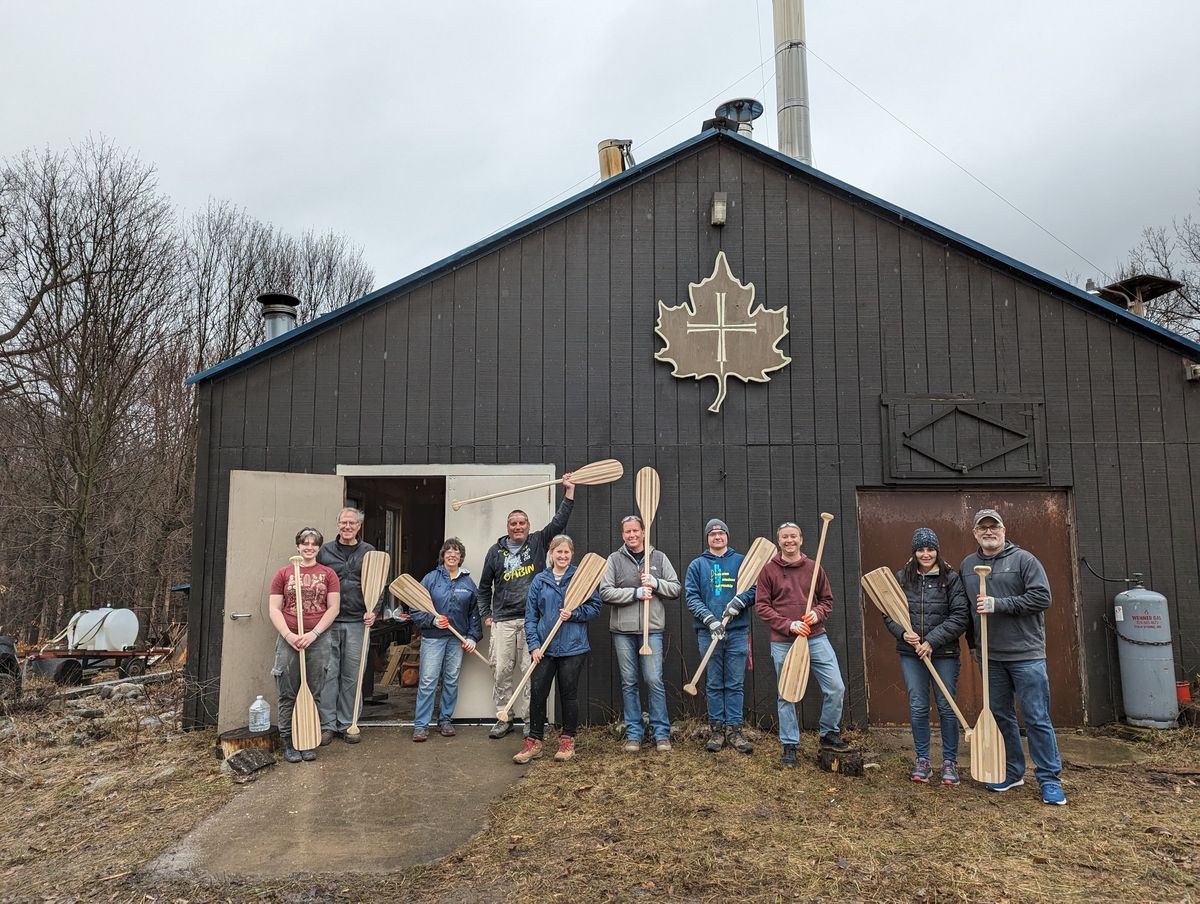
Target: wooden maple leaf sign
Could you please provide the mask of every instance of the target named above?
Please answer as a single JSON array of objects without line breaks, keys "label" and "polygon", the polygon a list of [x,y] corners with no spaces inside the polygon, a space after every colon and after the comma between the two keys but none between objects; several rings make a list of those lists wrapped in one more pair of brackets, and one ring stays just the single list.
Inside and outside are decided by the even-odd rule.
[{"label": "wooden maple leaf sign", "polygon": [[726,380],[730,375],[747,382],[767,382],[771,378],[766,374],[784,367],[792,360],[776,346],[788,333],[787,309],[754,308],[754,283],[743,284],[732,275],[724,251],[718,252],[712,274],[700,282],[688,284],[690,301],[670,308],[659,299],[656,332],[667,344],[654,358],[673,364],[673,376],[700,379],[711,376],[719,381],[719,393],[708,411],[718,413],[726,395]]}]

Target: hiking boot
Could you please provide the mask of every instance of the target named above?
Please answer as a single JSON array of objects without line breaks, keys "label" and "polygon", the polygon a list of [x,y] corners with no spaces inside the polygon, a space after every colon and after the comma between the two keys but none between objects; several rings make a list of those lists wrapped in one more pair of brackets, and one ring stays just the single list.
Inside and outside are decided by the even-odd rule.
[{"label": "hiking boot", "polygon": [[558,749],[553,758],[558,761],[565,761],[571,759],[575,753],[575,741],[574,737],[564,735],[559,737],[559,745]]},{"label": "hiking boot", "polygon": [[705,746],[706,751],[712,753],[718,752],[725,746],[726,742],[725,728],[721,725],[714,723],[710,725],[710,736]]},{"label": "hiking boot", "polygon": [[656,740],[656,750],[660,753],[670,752],[672,749],[672,745],[670,740],[666,738]]},{"label": "hiking boot", "polygon": [[344,742],[348,744],[355,744],[360,743],[362,739],[361,732],[352,734],[347,731],[340,734]]},{"label": "hiking boot", "polygon": [[990,791],[1002,793],[1007,791],[1024,785],[1024,780],[1020,777],[1013,779],[1007,778],[1003,781],[998,783],[989,783],[984,786]]},{"label": "hiking boot", "polygon": [[441,720],[438,726],[439,734],[444,737],[453,737],[457,734],[453,724],[450,720]]},{"label": "hiking boot", "polygon": [[423,726],[413,728],[412,741],[417,743],[427,741],[427,727]]},{"label": "hiking boot", "polygon": [[950,760],[944,760],[942,766],[942,771],[941,780],[943,785],[956,786],[960,783],[957,763]]},{"label": "hiking boot", "polygon": [[514,763],[521,765],[527,764],[532,760],[537,759],[542,757],[542,741],[531,737],[527,737],[521,750],[513,756]]},{"label": "hiking boot", "polygon": [[796,768],[798,764],[797,753],[798,746],[794,744],[783,744],[782,751],[781,763],[784,768]]},{"label": "hiking boot", "polygon": [[622,746],[622,751],[628,753],[639,753],[642,745],[640,740],[626,740]]},{"label": "hiking boot", "polygon": [[726,742],[734,749],[738,752],[747,755],[753,753],[754,747],[753,743],[746,737],[741,726],[733,726],[727,729]]},{"label": "hiking boot", "polygon": [[824,748],[840,752],[846,751],[850,749],[850,745],[841,738],[840,733],[835,731],[821,736],[820,741],[820,746]]},{"label": "hiking boot", "polygon": [[305,750],[301,752],[301,757],[303,761],[308,762],[315,761],[317,757],[315,750]]},{"label": "hiking boot", "polygon": [[1041,787],[1042,800],[1044,804],[1051,805],[1066,805],[1067,801],[1061,785],[1057,782],[1045,782]]},{"label": "hiking boot", "polygon": [[510,719],[509,721],[497,721],[490,730],[488,736],[491,739],[501,739],[513,730],[513,723]]},{"label": "hiking boot", "polygon": [[915,761],[914,766],[911,772],[911,779],[913,782],[926,784],[929,782],[932,770],[929,758],[919,757]]},{"label": "hiking boot", "polygon": [[322,729],[320,741],[320,746],[327,746],[332,742],[334,733],[331,729]]},{"label": "hiking boot", "polygon": [[300,763],[302,759],[302,753],[294,748],[289,737],[284,739],[284,758],[289,763]]}]

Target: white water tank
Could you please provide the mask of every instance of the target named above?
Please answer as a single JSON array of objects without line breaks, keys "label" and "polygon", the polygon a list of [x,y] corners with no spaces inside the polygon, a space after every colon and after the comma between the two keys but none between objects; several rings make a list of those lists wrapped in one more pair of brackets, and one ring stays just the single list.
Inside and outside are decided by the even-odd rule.
[{"label": "white water tank", "polygon": [[136,643],[139,631],[139,623],[136,614],[130,609],[105,607],[100,609],[85,610],[75,613],[68,626],[67,641],[68,649],[120,651],[133,647]]}]

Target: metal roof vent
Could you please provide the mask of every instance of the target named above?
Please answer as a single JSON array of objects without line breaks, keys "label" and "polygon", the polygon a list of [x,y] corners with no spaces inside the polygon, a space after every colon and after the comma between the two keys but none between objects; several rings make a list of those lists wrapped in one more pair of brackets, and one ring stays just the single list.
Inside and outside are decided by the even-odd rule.
[{"label": "metal roof vent", "polygon": [[286,293],[278,292],[266,292],[257,296],[257,300],[262,306],[262,312],[267,342],[295,328],[297,324],[297,311],[300,302],[296,297]]},{"label": "metal roof vent", "polygon": [[753,129],[752,122],[763,114],[763,103],[751,98],[739,98],[724,102],[715,110],[715,118],[704,121],[703,130],[714,128],[735,132],[748,137],[752,136]]},{"label": "metal roof vent", "polygon": [[598,143],[598,150],[601,172],[601,181],[606,180],[637,164],[631,153],[632,140],[626,139],[607,139]]}]

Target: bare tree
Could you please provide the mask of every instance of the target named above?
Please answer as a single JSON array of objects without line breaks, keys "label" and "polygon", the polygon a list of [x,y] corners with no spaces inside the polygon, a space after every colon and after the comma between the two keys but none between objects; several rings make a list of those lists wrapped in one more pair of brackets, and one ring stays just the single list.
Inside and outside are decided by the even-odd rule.
[{"label": "bare tree", "polygon": [[1143,230],[1141,241],[1130,251],[1129,259],[1120,269],[1118,279],[1141,273],[1157,275],[1181,282],[1181,288],[1152,300],[1146,304],[1146,318],[1183,335],[1200,342],[1200,223],[1190,214],[1181,219],[1173,221],[1170,227],[1148,227]]}]

